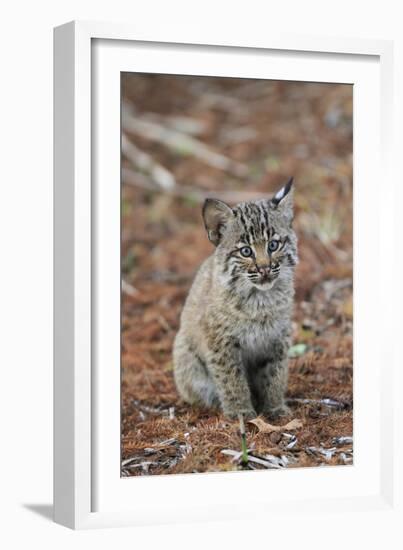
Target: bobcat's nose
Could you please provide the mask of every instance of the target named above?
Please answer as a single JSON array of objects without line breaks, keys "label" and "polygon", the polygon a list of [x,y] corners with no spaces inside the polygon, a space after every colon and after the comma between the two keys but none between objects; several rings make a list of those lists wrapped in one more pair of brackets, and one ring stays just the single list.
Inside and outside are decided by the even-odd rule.
[{"label": "bobcat's nose", "polygon": [[264,277],[269,275],[271,270],[271,266],[269,265],[260,265],[262,266],[257,266],[258,271],[261,276]]}]

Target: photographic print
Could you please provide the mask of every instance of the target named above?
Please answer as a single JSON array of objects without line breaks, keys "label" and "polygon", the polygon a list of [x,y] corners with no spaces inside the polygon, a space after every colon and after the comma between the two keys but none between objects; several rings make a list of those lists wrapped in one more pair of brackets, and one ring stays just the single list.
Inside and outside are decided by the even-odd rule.
[{"label": "photographic print", "polygon": [[353,127],[353,85],[217,77],[121,73],[121,476],[135,476],[352,465],[353,461]]}]

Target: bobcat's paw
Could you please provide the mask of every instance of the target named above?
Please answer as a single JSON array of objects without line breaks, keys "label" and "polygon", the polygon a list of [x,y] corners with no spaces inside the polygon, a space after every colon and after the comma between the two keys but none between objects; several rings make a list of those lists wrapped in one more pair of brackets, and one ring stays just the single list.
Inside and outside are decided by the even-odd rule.
[{"label": "bobcat's paw", "polygon": [[274,419],[283,416],[288,416],[291,412],[290,408],[284,403],[274,408],[268,408],[263,411],[263,414],[268,417],[272,419]]},{"label": "bobcat's paw", "polygon": [[257,415],[255,410],[253,408],[241,409],[230,409],[224,408],[223,411],[224,415],[228,418],[233,419],[237,419],[241,413],[243,415],[244,419],[249,419],[256,418]]}]

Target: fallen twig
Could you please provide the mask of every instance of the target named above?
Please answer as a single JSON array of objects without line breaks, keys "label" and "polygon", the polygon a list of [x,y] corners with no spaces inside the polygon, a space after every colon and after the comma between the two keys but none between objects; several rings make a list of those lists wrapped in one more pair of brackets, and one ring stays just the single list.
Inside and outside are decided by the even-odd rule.
[{"label": "fallen twig", "polygon": [[180,132],[194,136],[203,134],[206,130],[207,125],[204,121],[187,116],[169,115],[162,115],[148,111],[146,114],[142,114],[142,118],[154,122],[161,124],[163,126],[165,125]]},{"label": "fallen twig", "polygon": [[[261,465],[267,468],[281,468],[281,466],[275,463],[260,457],[248,453],[248,461],[256,463]],[[241,461],[243,465],[242,459],[243,451],[240,452],[229,449],[225,449],[220,452],[225,455],[232,456],[232,461],[237,462]]]},{"label": "fallen twig", "polygon": [[130,296],[134,296],[137,295],[138,291],[136,288],[129,283],[123,279],[122,278],[121,285],[122,291],[126,294]]},{"label": "fallen twig", "polygon": [[174,414],[175,408],[173,407],[154,407],[145,403],[141,402],[140,400],[134,399],[133,398],[132,403],[139,411],[141,411],[152,414],[159,414],[164,415],[169,417],[170,415]]},{"label": "fallen twig", "polygon": [[248,126],[242,126],[238,128],[227,128],[222,131],[220,135],[220,141],[225,145],[232,145],[237,144],[256,139],[258,135],[257,131],[253,128]]},{"label": "fallen twig", "polygon": [[[248,456],[248,467],[250,467],[252,463],[258,464],[266,468],[280,469],[288,466],[288,464],[297,462],[297,458],[290,456],[282,455],[279,457],[269,454],[262,456],[257,455],[250,452],[251,450],[247,448]],[[243,451],[237,451],[230,449],[223,449],[221,453],[232,457],[232,462],[241,462],[243,467],[242,457]]]},{"label": "fallen twig", "polygon": [[[206,198],[216,198],[232,204],[262,199],[268,199],[272,196],[268,194],[250,191],[207,191],[188,186],[178,185],[170,189],[165,189],[164,191],[174,196],[186,198],[198,203],[203,203]],[[140,172],[127,168],[122,168],[122,180],[124,184],[130,185],[144,189],[151,192],[161,192],[161,187],[156,184],[150,177]]]},{"label": "fallen twig", "polygon": [[158,142],[172,149],[194,156],[200,160],[213,167],[230,173],[238,177],[242,177],[246,176],[248,172],[248,168],[244,165],[210,149],[207,145],[195,138],[179,131],[162,125],[156,122],[137,117],[132,114],[130,106],[126,104],[123,107],[122,125],[124,131],[138,135],[149,140]]},{"label": "fallen twig", "polygon": [[329,448],[309,446],[304,449],[306,453],[313,456],[322,457],[327,461],[331,460],[334,456],[338,456],[342,463],[345,464],[351,463],[353,460],[353,448],[344,449],[346,448],[341,449],[336,447]]},{"label": "fallen twig", "polygon": [[141,150],[129,140],[127,136],[123,133],[121,142],[122,148],[122,152],[126,158],[130,161],[131,164],[149,175],[154,182],[163,189],[166,190],[172,189],[176,184],[175,178],[171,172],[161,165],[149,154]]},{"label": "fallen twig", "polygon": [[233,113],[242,110],[246,111],[245,103],[241,101],[236,97],[230,96],[217,92],[204,92],[200,97],[200,104],[205,108],[218,108]]},{"label": "fallen twig", "polygon": [[325,406],[333,409],[342,410],[351,408],[351,405],[348,403],[335,400],[330,398],[326,398],[318,400],[317,399],[299,398],[287,398],[287,402],[291,404],[316,404]]},{"label": "fallen twig", "polygon": [[285,445],[285,449],[288,450],[289,450],[296,446],[296,445],[298,441],[297,437],[295,435],[286,433],[287,432],[283,432],[282,434],[286,440],[287,439],[288,439],[288,443]]},{"label": "fallen twig", "polygon": [[244,418],[243,414],[239,414],[239,422],[241,438],[242,459],[242,463],[245,467],[248,463],[248,452],[247,447],[246,436]]},{"label": "fallen twig", "polygon": [[353,443],[353,437],[351,436],[340,436],[338,437],[334,437],[332,441],[333,444],[340,446],[348,445]]}]

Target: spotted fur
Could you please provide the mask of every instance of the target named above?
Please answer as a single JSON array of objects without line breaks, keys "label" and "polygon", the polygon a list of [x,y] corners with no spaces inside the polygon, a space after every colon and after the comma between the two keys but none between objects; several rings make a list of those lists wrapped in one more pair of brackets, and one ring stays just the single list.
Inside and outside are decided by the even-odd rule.
[{"label": "spotted fur", "polygon": [[174,369],[176,385],[183,399],[192,404],[220,407],[227,416],[234,417],[241,413],[251,417],[261,412],[273,417],[287,412],[284,400],[287,382],[287,352],[290,344],[291,320],[294,291],[294,267],[297,262],[297,238],[292,227],[293,211],[293,190],[291,179],[273,198],[238,204],[233,209],[222,201],[207,199],[203,208],[203,217],[208,237],[216,247],[214,253],[203,263],[196,276],[182,312],[180,329],[174,343]]}]

